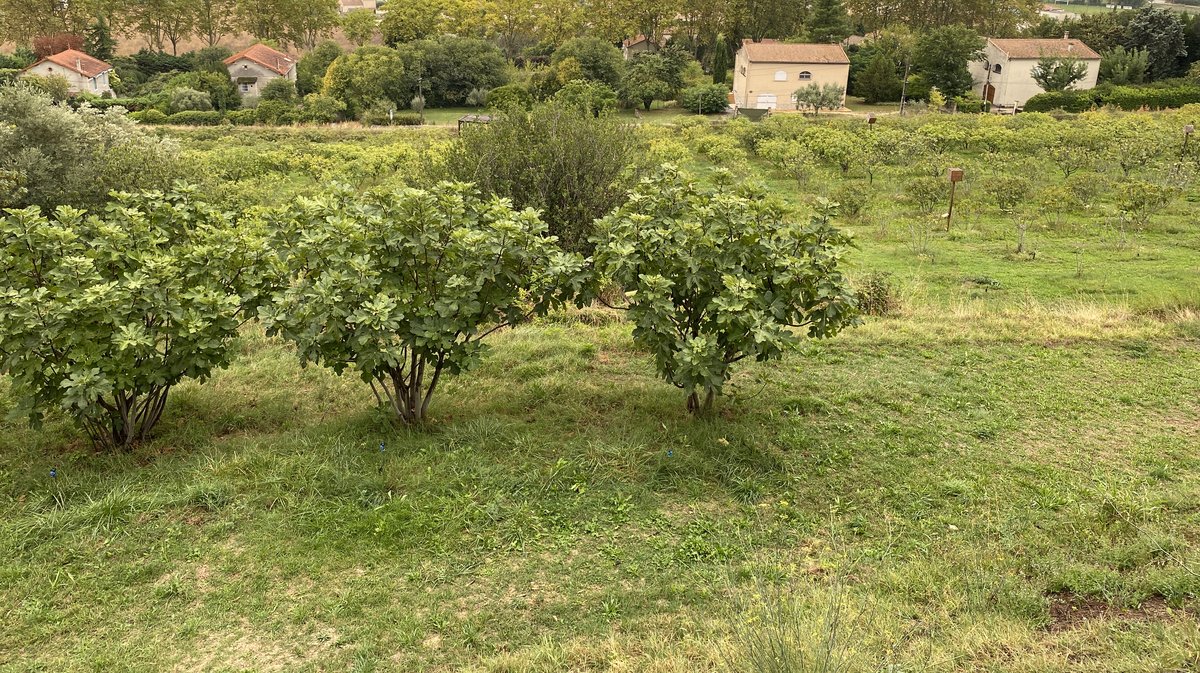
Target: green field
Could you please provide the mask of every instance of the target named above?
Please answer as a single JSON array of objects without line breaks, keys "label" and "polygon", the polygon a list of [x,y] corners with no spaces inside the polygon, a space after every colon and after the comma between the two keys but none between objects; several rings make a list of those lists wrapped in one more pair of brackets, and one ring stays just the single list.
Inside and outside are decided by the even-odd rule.
[{"label": "green field", "polygon": [[[1108,117],[1058,122],[1030,115],[985,122],[880,120],[905,136],[966,131],[937,161],[966,169],[951,230],[944,231],[944,208],[917,215],[909,201],[910,183],[927,170],[905,151],[845,172],[823,163],[789,173],[767,159],[756,126],[643,125],[648,157],[676,160],[703,177],[722,167],[764,182],[803,212],[817,195],[866,194],[863,211],[840,221],[858,240],[849,262],[855,280],[882,273],[896,307],[832,339],[808,345],[780,362],[743,366],[714,419],[691,420],[679,391],[658,379],[619,312],[597,307],[568,310],[496,336],[482,366],[439,389],[426,430],[396,430],[358,378],[298,366],[290,347],[247,324],[233,365],[208,382],[177,388],[155,439],[127,455],[96,455],[69,421],[53,417],[40,431],[10,419],[0,431],[0,671],[727,671],[778,632],[814,655],[833,638],[845,671],[1190,671],[1200,669],[1200,241],[1194,159],[1176,165],[1175,131],[1189,111],[1151,118],[1163,148],[1128,179],[1175,181],[1171,198],[1141,226],[1121,226],[1116,196],[1125,179],[1112,154],[1087,158],[1085,204],[1060,208],[1041,191],[1068,183],[1040,150],[979,150],[983,125],[1007,125],[1013,144],[1038,123],[1065,134],[1085,122],[1107,129]],[[435,173],[448,129],[369,131],[320,129],[163,131],[177,135],[205,193],[229,206],[280,203],[338,179],[365,188],[414,184]],[[989,197],[993,182],[1027,176],[1041,195],[1018,213],[1004,212]],[[815,122],[860,134],[861,119]],[[1028,224],[1022,252],[1016,253],[1017,222]],[[0,379],[0,411],[14,407]]]}]

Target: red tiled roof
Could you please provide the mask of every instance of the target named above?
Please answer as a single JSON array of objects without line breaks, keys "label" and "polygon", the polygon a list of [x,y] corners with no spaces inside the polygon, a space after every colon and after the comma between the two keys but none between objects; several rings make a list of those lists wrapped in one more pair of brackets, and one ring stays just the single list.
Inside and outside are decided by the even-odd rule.
[{"label": "red tiled roof", "polygon": [[1099,59],[1100,55],[1078,39],[1068,38],[1064,39],[989,39],[988,41],[1011,59],[1039,59],[1044,57],[1055,58],[1077,58],[1090,60]]},{"label": "red tiled roof", "polygon": [[25,70],[48,61],[89,78],[95,77],[105,72],[112,70],[112,66],[81,51],[70,49],[44,58]]},{"label": "red tiled roof", "polygon": [[765,40],[758,43],[746,40],[741,47],[745,50],[749,62],[824,64],[850,64],[849,59],[840,45],[832,44],[801,44],[783,43],[771,40]]},{"label": "red tiled roof", "polygon": [[241,59],[247,59],[285,76],[296,63],[296,59],[289,55],[278,51],[263,44],[256,44],[224,60],[224,64],[231,65]]}]

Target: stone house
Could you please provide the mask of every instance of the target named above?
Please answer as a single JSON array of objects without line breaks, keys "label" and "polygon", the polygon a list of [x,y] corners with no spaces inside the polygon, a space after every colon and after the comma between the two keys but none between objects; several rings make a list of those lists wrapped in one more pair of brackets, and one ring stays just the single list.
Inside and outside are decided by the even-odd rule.
[{"label": "stone house", "polygon": [[113,91],[110,82],[110,75],[113,70],[112,66],[81,51],[70,49],[45,57],[23,70],[22,74],[42,76],[58,76],[67,80],[69,92],[74,95],[83,93],[99,95],[112,95]]},{"label": "stone house", "polygon": [[243,97],[261,95],[262,89],[270,82],[276,79],[285,78],[294,82],[297,77],[296,58],[262,44],[256,44],[231,56],[224,61],[231,79],[238,87],[239,91]]}]

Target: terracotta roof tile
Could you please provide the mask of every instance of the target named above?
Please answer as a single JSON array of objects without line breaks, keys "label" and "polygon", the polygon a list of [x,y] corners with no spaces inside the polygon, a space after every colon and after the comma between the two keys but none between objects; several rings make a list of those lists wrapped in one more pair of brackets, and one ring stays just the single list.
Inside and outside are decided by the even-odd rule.
[{"label": "terracotta roof tile", "polygon": [[41,59],[30,68],[47,61],[90,78],[95,77],[105,72],[112,70],[112,66],[81,51],[70,49]]},{"label": "terracotta roof tile", "polygon": [[1062,58],[1099,59],[1100,55],[1078,39],[989,39],[988,41],[998,49],[1013,59],[1039,59],[1043,57]]},{"label": "terracotta roof tile", "polygon": [[770,40],[765,40],[761,42],[743,41],[743,48],[746,52],[749,62],[828,64],[849,64],[849,59],[840,45],[832,44],[801,44],[783,43]]},{"label": "terracotta roof tile", "polygon": [[296,59],[289,55],[278,51],[263,44],[256,44],[226,59],[223,62],[228,66],[242,59],[247,59],[285,76],[296,63]]}]

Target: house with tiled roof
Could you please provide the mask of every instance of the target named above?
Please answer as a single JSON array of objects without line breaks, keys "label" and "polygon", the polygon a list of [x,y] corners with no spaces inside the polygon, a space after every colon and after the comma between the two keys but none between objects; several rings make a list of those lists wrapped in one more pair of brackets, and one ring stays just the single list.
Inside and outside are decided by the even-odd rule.
[{"label": "house with tiled roof", "polygon": [[69,93],[74,94],[86,93],[98,95],[113,94],[109,77],[114,67],[79,50],[69,49],[41,59],[24,70],[21,74],[62,77],[67,80]]},{"label": "house with tiled roof", "polygon": [[286,78],[294,82],[297,77],[296,58],[260,43],[252,46],[231,56],[224,61],[231,79],[236,84],[243,97],[260,95],[263,88],[271,81],[281,78]]},{"label": "house with tiled roof", "polygon": [[378,13],[379,9],[377,0],[339,0],[339,9],[340,13],[345,14],[355,11],[365,10]]},{"label": "house with tiled roof", "polygon": [[739,108],[764,109],[796,109],[792,97],[795,91],[812,84],[823,85],[833,83],[841,87],[844,95],[849,79],[850,61],[842,47],[836,44],[796,44],[767,40],[757,42],[743,41],[735,59],[733,91],[734,104]]},{"label": "house with tiled roof", "polygon": [[985,100],[997,107],[1015,109],[1022,108],[1028,99],[1044,91],[1033,78],[1034,69],[1042,58],[1076,59],[1085,65],[1085,77],[1071,88],[1078,90],[1090,89],[1097,85],[1101,56],[1083,42],[1068,36],[1058,39],[1005,39],[989,38],[986,42],[982,59],[969,65],[975,84],[975,91]]}]

